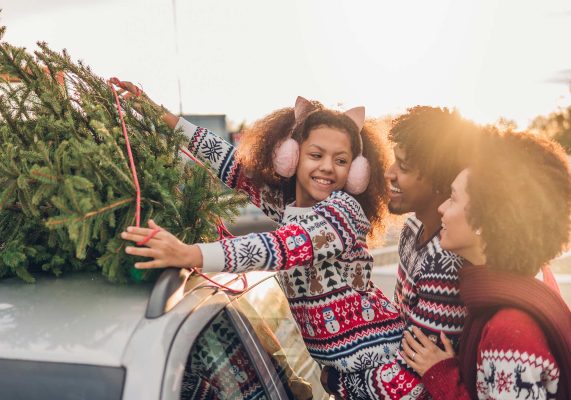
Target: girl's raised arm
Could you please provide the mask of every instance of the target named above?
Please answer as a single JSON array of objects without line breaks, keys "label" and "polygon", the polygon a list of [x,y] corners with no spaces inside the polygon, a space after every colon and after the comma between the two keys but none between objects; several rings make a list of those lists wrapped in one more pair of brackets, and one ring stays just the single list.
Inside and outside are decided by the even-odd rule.
[{"label": "girl's raised arm", "polygon": [[228,187],[245,193],[253,204],[260,208],[268,217],[275,221],[279,221],[283,213],[285,206],[282,192],[264,185],[260,187],[253,184],[251,180],[245,175],[244,170],[236,158],[236,148],[226,141],[207,129],[197,126],[180,117],[174,129],[181,129],[190,139],[187,147],[189,152],[205,164],[208,169],[212,172]]},{"label": "girl's raised arm", "polygon": [[[175,130],[180,128],[190,140],[187,147],[191,154],[197,158],[228,187],[238,190],[248,195],[252,203],[261,209],[268,217],[277,222],[283,214],[284,206],[283,192],[266,186],[261,187],[253,185],[250,179],[246,177],[240,164],[235,157],[236,148],[232,145],[214,133],[204,128],[199,127],[182,118],[171,113],[166,108],[162,107],[164,111],[162,118],[166,125]],[[155,103],[139,88],[131,82],[117,80],[117,84],[123,89],[122,95],[126,98],[133,98],[140,97],[150,102]]]}]

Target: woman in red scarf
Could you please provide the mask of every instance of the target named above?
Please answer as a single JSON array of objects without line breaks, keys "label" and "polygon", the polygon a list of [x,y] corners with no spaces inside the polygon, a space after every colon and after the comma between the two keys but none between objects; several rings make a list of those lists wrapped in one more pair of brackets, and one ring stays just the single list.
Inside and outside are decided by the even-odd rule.
[{"label": "woman in red scarf", "polygon": [[534,278],[542,266],[561,252],[568,243],[570,229],[571,180],[567,158],[561,148],[550,141],[527,134],[508,133],[501,135],[494,132],[487,136],[470,168],[461,172],[452,185],[452,196],[438,208],[442,215],[441,245],[444,249],[454,251],[470,263],[460,271],[460,295],[469,310],[457,358],[443,334],[444,352],[418,330],[405,333],[403,347],[405,360],[422,378],[423,383],[434,399],[571,399],[571,312],[556,291]]}]

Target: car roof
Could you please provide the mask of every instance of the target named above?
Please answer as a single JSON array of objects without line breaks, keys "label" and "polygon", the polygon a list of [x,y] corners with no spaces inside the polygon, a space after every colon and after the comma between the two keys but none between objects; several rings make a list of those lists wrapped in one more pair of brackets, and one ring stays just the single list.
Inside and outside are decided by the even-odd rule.
[{"label": "car roof", "polygon": [[106,365],[120,365],[120,359],[127,343],[137,325],[145,315],[148,299],[152,289],[152,284],[143,284],[121,285],[108,283],[99,273],[75,273],[59,279],[45,276],[39,278],[35,284],[27,284],[15,279],[0,280],[0,358],[42,361],[50,361]]},{"label": "car roof", "polygon": [[[123,284],[108,283],[100,273],[81,272],[69,274],[62,278],[43,276],[33,284],[27,284],[16,278],[0,280],[0,359],[28,360],[51,362],[113,366],[121,366],[123,356],[138,325],[144,326],[155,320],[161,324],[177,324],[184,320],[181,316],[194,309],[206,298],[216,293],[218,289],[209,282],[185,269],[171,268],[165,270],[155,283]],[[238,290],[244,287],[237,274],[228,273],[209,274],[211,280]],[[249,289],[273,275],[273,272],[248,272],[247,282]],[[183,307],[182,312],[170,312],[174,307]]]}]

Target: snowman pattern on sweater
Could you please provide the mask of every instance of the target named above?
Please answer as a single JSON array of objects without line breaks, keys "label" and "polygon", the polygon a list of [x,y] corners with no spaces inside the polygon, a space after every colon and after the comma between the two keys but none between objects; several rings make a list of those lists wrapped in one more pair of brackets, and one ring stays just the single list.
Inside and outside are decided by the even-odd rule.
[{"label": "snowman pattern on sweater", "polygon": [[359,203],[350,195],[342,191],[334,192],[326,199],[309,208],[286,206],[282,193],[265,186],[258,187],[251,182],[234,156],[236,149],[206,129],[196,127],[181,120],[180,125],[190,137],[189,150],[199,158],[208,161],[211,168],[225,184],[248,195],[251,201],[282,227],[274,231],[227,239],[202,247],[205,269],[215,259],[221,261],[214,271],[242,272],[252,270],[271,270],[276,272],[310,355],[322,365],[330,365],[340,371],[356,371],[381,365],[394,358],[402,337],[403,323],[398,314],[388,312],[384,305],[390,301],[370,280],[373,259],[367,247],[366,240],[370,225]]}]

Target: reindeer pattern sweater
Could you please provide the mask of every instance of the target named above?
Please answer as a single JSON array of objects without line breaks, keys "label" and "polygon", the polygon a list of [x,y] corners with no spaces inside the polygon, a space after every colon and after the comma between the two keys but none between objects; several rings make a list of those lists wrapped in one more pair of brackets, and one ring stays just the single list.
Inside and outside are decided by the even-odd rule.
[{"label": "reindeer pattern sweater", "polygon": [[199,244],[203,257],[203,271],[208,272],[222,271],[239,272],[254,270],[272,270],[276,272],[309,352],[317,362],[334,367],[338,371],[353,372],[386,364],[394,359],[402,337],[403,323],[396,309],[381,291],[370,282],[373,259],[365,243],[370,224],[358,202],[350,195],[341,191],[334,192],[325,200],[307,208],[286,206],[283,193],[268,187],[256,187],[245,175],[235,157],[235,148],[208,130],[197,127],[181,118],[177,124],[190,138],[188,149],[201,160],[205,161],[225,184],[248,195],[251,201],[282,227],[275,231],[225,239],[213,243]]},{"label": "reindeer pattern sweater", "polygon": [[[477,351],[476,393],[477,399],[555,399],[559,378],[559,369],[543,333],[536,321],[522,310],[506,308],[497,312],[485,325]],[[474,398],[461,381],[458,358],[451,358],[436,364],[425,373],[422,380],[434,400],[455,399],[461,400]]]}]

